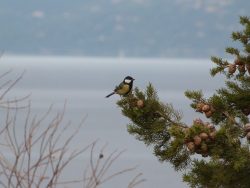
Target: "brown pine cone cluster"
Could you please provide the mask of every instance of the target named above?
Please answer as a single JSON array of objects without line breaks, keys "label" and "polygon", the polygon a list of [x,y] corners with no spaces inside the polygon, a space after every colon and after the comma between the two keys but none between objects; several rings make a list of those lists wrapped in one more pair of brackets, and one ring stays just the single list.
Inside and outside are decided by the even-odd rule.
[{"label": "brown pine cone cluster", "polygon": [[[184,130],[185,136],[185,144],[187,148],[191,153],[195,153],[200,154],[204,157],[207,157],[209,152],[209,148],[208,145],[212,143],[215,140],[216,136],[216,131],[215,127],[211,124],[209,123],[205,123],[200,119],[196,119],[193,124],[192,127],[186,128],[185,132]],[[194,131],[198,131],[197,130],[199,131],[194,134]]]},{"label": "brown pine cone cluster", "polygon": [[250,75],[250,64],[246,64],[242,61],[238,59],[236,59],[233,64],[230,64],[226,67],[228,67],[228,72],[229,74],[233,74],[237,71],[236,70],[240,71],[238,72],[244,75],[247,70]]},{"label": "brown pine cone cluster", "polygon": [[212,105],[201,102],[200,102],[198,103],[197,103],[196,107],[196,111],[203,113],[204,113],[207,118],[210,118],[215,111],[213,107],[212,106]]}]

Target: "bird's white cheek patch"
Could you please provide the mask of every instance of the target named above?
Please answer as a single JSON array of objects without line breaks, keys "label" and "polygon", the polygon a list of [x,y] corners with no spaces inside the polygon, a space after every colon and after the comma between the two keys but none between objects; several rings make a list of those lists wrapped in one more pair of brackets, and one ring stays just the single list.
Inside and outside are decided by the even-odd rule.
[{"label": "bird's white cheek patch", "polygon": [[128,84],[131,83],[131,80],[127,79],[125,79],[124,82]]}]

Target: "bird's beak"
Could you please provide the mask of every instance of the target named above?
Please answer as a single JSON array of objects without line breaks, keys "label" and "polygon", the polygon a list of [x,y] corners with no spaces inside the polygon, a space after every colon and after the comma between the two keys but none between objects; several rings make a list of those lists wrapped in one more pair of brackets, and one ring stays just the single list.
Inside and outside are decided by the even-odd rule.
[{"label": "bird's beak", "polygon": [[134,77],[133,80],[135,80]]}]

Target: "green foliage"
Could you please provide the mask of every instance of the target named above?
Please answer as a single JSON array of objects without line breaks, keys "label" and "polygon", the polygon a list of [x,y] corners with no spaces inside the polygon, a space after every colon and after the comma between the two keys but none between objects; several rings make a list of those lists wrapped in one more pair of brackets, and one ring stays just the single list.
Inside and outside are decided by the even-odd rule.
[{"label": "green foliage", "polygon": [[190,99],[192,99],[197,102],[202,100],[203,98],[203,94],[201,90],[197,91],[192,91],[188,90],[186,91],[185,92],[185,96],[189,98]]},{"label": "green foliage", "polygon": [[242,188],[246,188],[250,187],[250,179],[248,178],[248,174],[250,166],[250,161],[245,161],[244,165],[239,168],[235,169],[234,165],[230,163],[228,163],[222,160],[213,160],[206,162],[208,161],[203,160],[199,161],[200,160],[194,160],[192,170],[188,173],[184,175],[183,179],[193,188],[198,187],[219,188],[223,187],[230,188],[234,188],[238,187]]},{"label": "green foliage", "polygon": [[[166,161],[171,163],[176,170],[187,170],[182,179],[192,187],[220,188],[225,187],[231,188],[238,187],[250,187],[250,179],[248,178],[250,167],[250,153],[249,149],[250,139],[250,131],[245,129],[245,124],[249,122],[250,108],[250,21],[248,17],[240,17],[240,22],[244,28],[242,31],[232,33],[232,39],[242,44],[242,50],[232,47],[226,48],[226,52],[230,54],[235,58],[233,63],[218,57],[210,58],[215,65],[210,71],[212,77],[220,73],[225,75],[227,79],[225,83],[225,87],[219,89],[209,98],[204,97],[202,90],[194,91],[189,90],[185,92],[186,97],[192,100],[190,106],[196,111],[203,114],[207,118],[208,122],[204,122],[199,119],[195,119],[191,125],[187,125],[181,121],[181,116],[180,112],[176,111],[170,103],[161,103],[156,91],[150,83],[144,92],[136,87],[133,92],[117,102],[118,106],[122,108],[122,113],[132,121],[128,126],[128,132],[147,145],[154,147],[154,154],[161,162]],[[205,161],[202,157],[207,157]]]},{"label": "green foliage", "polygon": [[227,47],[226,50],[226,52],[236,56],[236,57],[240,55],[240,53],[238,49],[231,47]]},{"label": "green foliage", "polygon": [[[183,135],[181,139],[181,134],[179,127],[185,126],[180,122],[181,118],[180,112],[176,111],[171,104],[165,104],[159,101],[157,93],[150,82],[145,92],[140,91],[138,88],[135,88],[133,93],[132,93],[118,101],[117,103],[122,109],[122,113],[132,121],[127,128],[129,133],[136,136],[137,139],[144,142],[147,145],[153,145],[155,154],[159,160],[163,161],[167,160],[172,161],[176,169],[182,168],[183,166],[187,165],[188,157],[187,151],[183,147]],[[175,134],[176,140],[170,140],[170,132]],[[137,104],[141,102],[144,105]]]},{"label": "green foliage", "polygon": [[192,187],[201,187],[218,188],[222,187],[235,188],[235,187],[246,188],[250,187],[250,180],[248,176],[249,175],[250,161],[249,150],[245,147],[237,149],[236,148],[233,154],[230,154],[234,156],[230,161],[223,159],[215,159],[207,161],[203,160],[197,160],[197,159],[193,161],[193,166],[192,170],[187,173],[183,176],[183,180],[187,182]]},{"label": "green foliage", "polygon": [[211,58],[211,62],[212,61],[218,66],[216,67],[215,67],[210,70],[210,74],[213,76],[214,76],[218,73],[224,73],[225,75],[225,70],[224,72],[225,67],[229,64],[228,62],[223,60],[222,58],[217,58],[219,57],[212,56]]}]

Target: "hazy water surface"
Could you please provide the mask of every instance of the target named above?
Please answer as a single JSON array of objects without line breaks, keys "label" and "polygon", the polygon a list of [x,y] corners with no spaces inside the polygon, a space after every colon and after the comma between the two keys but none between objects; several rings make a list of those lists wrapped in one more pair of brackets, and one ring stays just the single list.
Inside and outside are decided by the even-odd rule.
[{"label": "hazy water surface", "polygon": [[[52,103],[54,107],[54,113],[62,108],[66,99],[67,103],[66,113],[65,117],[66,121],[71,120],[73,125],[79,123],[85,116],[84,128],[80,131],[75,143],[75,147],[85,145],[98,138],[100,147],[108,142],[108,151],[111,152],[116,149],[121,150],[126,149],[126,151],[116,163],[113,169],[120,169],[138,165],[137,171],[124,175],[100,187],[106,188],[111,187],[126,187],[127,180],[140,171],[144,173],[143,177],[148,180],[139,187],[143,188],[162,187],[168,187],[173,188],[188,187],[182,182],[181,175],[175,172],[168,163],[159,163],[152,153],[151,149],[146,146],[127,133],[126,126],[129,120],[122,116],[119,108],[115,105],[120,96],[113,96],[107,99],[105,96],[112,91],[115,85],[119,84],[125,76],[130,75],[136,79],[134,85],[143,90],[150,81],[155,86],[162,101],[172,103],[176,109],[180,109],[183,113],[185,121],[189,123],[195,118],[200,116],[189,107],[190,102],[183,94],[186,89],[203,89],[207,96],[211,95],[219,86],[223,85],[223,81],[222,77],[211,78],[209,74],[209,69],[213,66],[210,60],[202,59],[132,59],[110,58],[85,58],[63,57],[37,57],[15,56],[4,56],[0,61],[1,71],[2,73],[8,70],[12,69],[10,77],[13,78],[25,71],[24,77],[9,94],[15,97],[31,94],[32,113],[37,114],[45,113]],[[79,159],[68,172],[66,176],[74,176],[78,175],[82,172],[76,169],[81,163],[84,164],[84,160]]]}]

